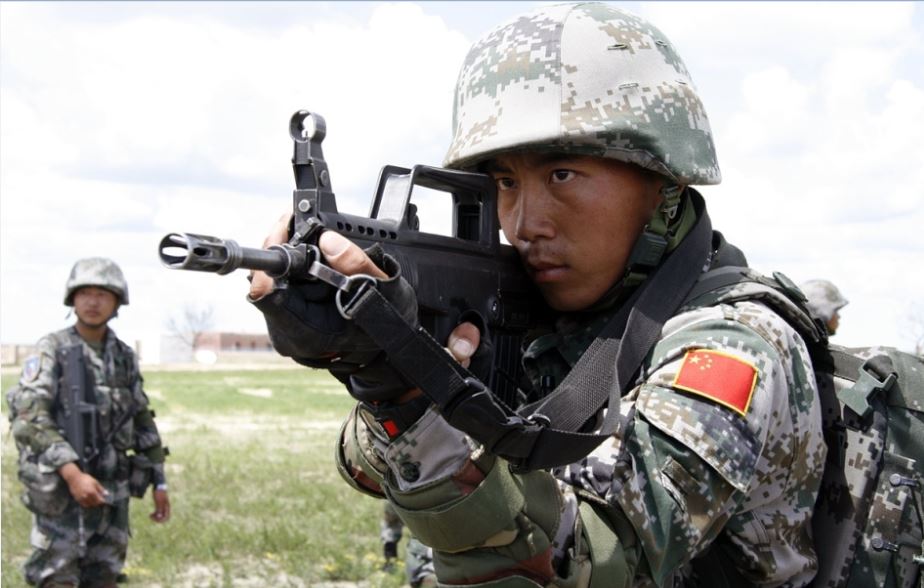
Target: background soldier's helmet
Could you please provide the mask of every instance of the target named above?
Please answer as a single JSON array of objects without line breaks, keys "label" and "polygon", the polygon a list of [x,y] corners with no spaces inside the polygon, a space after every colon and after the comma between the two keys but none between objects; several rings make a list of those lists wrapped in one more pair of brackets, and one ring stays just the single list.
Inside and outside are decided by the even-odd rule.
[{"label": "background soldier's helmet", "polygon": [[500,153],[525,148],[601,156],[639,165],[673,179],[676,184],[718,184],[721,178],[708,119],[688,71],[667,38],[648,21],[607,5],[593,3],[549,6],[521,16],[490,31],[470,48],[457,81],[453,117],[453,138],[443,165],[456,168],[469,168]]},{"label": "background soldier's helmet", "polygon": [[805,282],[800,287],[807,299],[807,305],[812,314],[822,319],[826,322],[830,321],[835,313],[848,304],[848,300],[844,298],[836,286],[830,281],[818,279]]},{"label": "background soldier's helmet", "polygon": [[88,286],[95,286],[112,291],[118,298],[121,305],[129,304],[128,288],[125,278],[119,266],[112,260],[100,257],[94,257],[79,260],[74,264],[67,281],[64,302],[66,306],[73,306],[73,295],[80,288]]}]

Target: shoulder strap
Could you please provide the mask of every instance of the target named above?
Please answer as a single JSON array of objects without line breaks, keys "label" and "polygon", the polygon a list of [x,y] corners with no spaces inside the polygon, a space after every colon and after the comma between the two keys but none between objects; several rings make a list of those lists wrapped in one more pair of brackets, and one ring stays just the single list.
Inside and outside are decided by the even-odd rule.
[{"label": "shoulder strap", "polygon": [[[618,406],[620,398],[660,334],[662,326],[680,306],[708,260],[712,233],[710,219],[703,208],[692,231],[682,243],[617,312],[555,390],[543,399],[526,407],[523,412],[547,420],[552,428],[570,431],[580,430],[606,403],[612,407]],[[598,435],[608,436],[616,431],[618,410],[609,411]]]},{"label": "shoulder strap", "polygon": [[821,349],[826,349],[828,340],[827,331],[822,322],[812,316],[807,307],[805,296],[789,278],[780,272],[773,272],[770,278],[748,267],[727,266],[711,270],[703,274],[692,289],[682,306],[709,306],[723,302],[755,301],[772,309],[803,337],[813,356]]},{"label": "shoulder strap", "polygon": [[[691,232],[640,288],[635,304],[627,304],[605,328],[608,337],[598,337],[568,376],[552,394],[553,398],[531,413],[518,414],[497,401],[488,389],[470,372],[456,363],[426,331],[409,325],[374,287],[358,293],[344,306],[345,310],[387,354],[391,363],[428,396],[451,425],[465,432],[493,453],[524,469],[543,469],[571,463],[581,458],[619,429],[621,418],[617,409],[620,397],[658,337],[664,323],[676,312],[709,260],[712,235],[711,224],[700,196],[694,194],[694,202],[699,213],[697,222]],[[576,431],[608,401],[610,408],[602,426],[595,435]]]}]

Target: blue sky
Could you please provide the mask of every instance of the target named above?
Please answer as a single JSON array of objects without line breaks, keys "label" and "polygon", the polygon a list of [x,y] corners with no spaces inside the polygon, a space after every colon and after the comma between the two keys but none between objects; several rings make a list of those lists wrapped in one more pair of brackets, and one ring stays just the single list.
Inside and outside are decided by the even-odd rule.
[{"label": "blue sky", "polygon": [[[69,266],[79,256],[108,255],[124,266],[133,300],[113,325],[127,339],[154,342],[168,319],[190,302],[214,306],[217,328],[252,332],[262,329],[261,316],[244,301],[244,275],[224,277],[165,271],[159,264],[155,247],[164,233],[177,230],[221,235],[255,247],[290,200],[292,182],[287,121],[294,110],[306,108],[323,114],[329,123],[325,152],[342,209],[364,214],[381,165],[439,164],[449,140],[452,90],[457,69],[471,41],[492,26],[539,3],[526,2],[322,3],[174,2],[32,3],[1,2],[0,17],[0,342],[29,342],[67,323],[61,299]],[[849,345],[883,343],[908,348],[924,330],[924,215],[920,208],[924,183],[924,10],[916,3],[732,3],[617,3],[654,21],[677,46],[701,92],[715,133],[724,182],[704,190],[715,226],[746,251],[753,267],[786,272],[797,282],[820,276],[837,282],[849,300],[836,341]]]}]

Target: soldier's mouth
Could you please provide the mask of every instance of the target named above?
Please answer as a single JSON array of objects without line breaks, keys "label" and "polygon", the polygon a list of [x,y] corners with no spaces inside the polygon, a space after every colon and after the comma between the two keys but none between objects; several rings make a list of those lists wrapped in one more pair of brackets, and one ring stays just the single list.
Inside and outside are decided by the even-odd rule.
[{"label": "soldier's mouth", "polygon": [[545,283],[557,281],[563,278],[568,270],[567,266],[558,264],[543,262],[537,263],[528,263],[527,270],[535,283]]}]

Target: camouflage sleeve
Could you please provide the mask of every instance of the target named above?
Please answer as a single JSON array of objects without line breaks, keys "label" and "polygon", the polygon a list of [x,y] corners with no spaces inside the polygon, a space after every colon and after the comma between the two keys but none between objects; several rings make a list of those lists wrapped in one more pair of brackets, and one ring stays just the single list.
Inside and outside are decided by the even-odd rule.
[{"label": "camouflage sleeve", "polygon": [[[474,584],[490,581],[511,582],[522,585],[545,585],[557,578],[552,562],[564,553],[566,540],[577,516],[577,502],[570,488],[562,486],[547,472],[514,473],[506,462],[485,453],[432,409],[400,436],[387,445],[368,419],[363,419],[361,410],[354,411],[344,428],[338,460],[344,477],[355,487],[365,492],[387,496],[398,514],[416,538],[433,549],[434,565],[441,584]],[[579,545],[580,562],[589,563],[587,545]],[[590,568],[575,565],[586,575]]]},{"label": "camouflage sleeve", "polygon": [[37,354],[26,359],[19,385],[19,392],[14,396],[12,409],[16,416],[11,425],[11,430],[18,446],[27,448],[34,454],[39,456],[39,463],[52,470],[56,470],[64,464],[77,461],[78,455],[65,439],[59,430],[53,416],[53,412],[57,387],[56,346],[53,338],[49,336],[41,339],[37,345]]},{"label": "camouflage sleeve", "polygon": [[370,415],[361,409],[361,405],[356,404],[341,429],[340,437],[335,456],[338,472],[347,483],[358,491],[376,498],[384,498],[383,482],[387,471],[387,466],[381,456],[383,452],[375,446],[387,443],[386,439],[376,435],[376,429],[371,425],[373,421]]},{"label": "camouflage sleeve", "polygon": [[[722,534],[729,561],[746,582],[756,584],[806,583],[812,578],[816,561],[809,528],[825,456],[816,386],[808,353],[802,340],[780,317],[759,304],[747,302],[700,309],[683,314],[667,322],[644,375],[645,383],[626,397],[624,410],[635,407],[632,432],[625,440],[613,439],[597,448],[588,458],[561,473],[564,480],[609,502],[628,520],[642,550],[639,572],[659,586],[690,573],[688,564]],[[737,397],[727,393],[736,388]]]},{"label": "camouflage sleeve", "polygon": [[[804,343],[780,318],[760,305],[743,303],[688,312],[668,322],[644,374],[644,383],[627,395],[620,410],[634,419],[626,439],[613,437],[580,462],[553,472],[518,473],[502,460],[481,453],[432,412],[389,445],[360,439],[369,429],[352,430],[343,436],[344,448],[375,462],[380,486],[414,535],[434,549],[435,568],[442,583],[595,586],[605,578],[606,585],[668,584],[689,574],[689,563],[721,533],[729,535],[741,558],[740,573],[750,580],[778,583],[812,572],[813,554],[807,528],[824,457],[814,380]],[[702,384],[699,393],[684,389],[675,381],[687,363],[687,350],[710,349],[748,369],[750,378],[738,378],[740,398],[722,399],[721,391]]]}]

